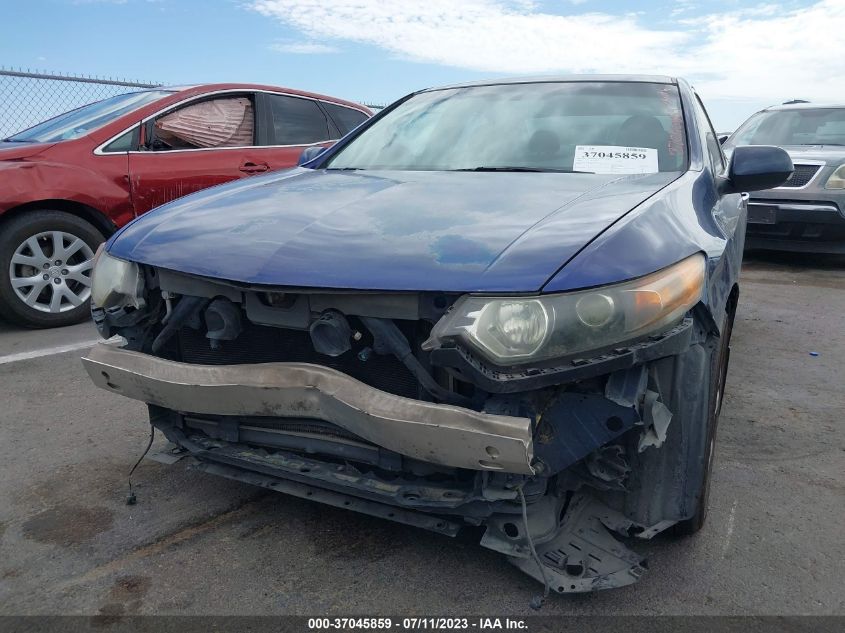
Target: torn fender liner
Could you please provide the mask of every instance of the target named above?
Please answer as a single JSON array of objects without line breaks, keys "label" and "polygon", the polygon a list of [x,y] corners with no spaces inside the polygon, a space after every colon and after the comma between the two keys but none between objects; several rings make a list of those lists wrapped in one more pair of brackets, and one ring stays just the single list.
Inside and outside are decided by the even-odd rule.
[{"label": "torn fender liner", "polygon": [[523,474],[534,474],[531,464],[533,457],[531,423],[528,418],[489,414],[453,406],[414,400],[382,392],[330,368],[306,363],[276,363],[211,366],[186,364],[100,344],[81,360],[96,386],[124,396],[177,411],[204,414],[314,418],[330,422],[382,447],[418,459],[447,466],[479,470],[495,470]]},{"label": "torn fender liner", "polygon": [[658,448],[662,445],[666,438],[667,430],[672,418],[672,413],[659,399],[659,394],[653,391],[646,391],[643,405],[645,428],[640,438],[637,451],[642,452],[650,446]]},{"label": "torn fender liner", "polygon": [[[620,523],[612,515],[617,514],[600,502],[579,492],[571,500],[557,530],[551,532],[547,530],[536,539],[536,550],[553,590],[560,593],[583,592],[620,587],[637,582],[648,567],[644,558],[628,549],[613,537],[603,523]],[[509,561],[523,571],[540,582],[544,582],[543,574],[526,546],[510,550]],[[507,536],[485,534],[481,545],[499,551],[508,551],[506,546],[495,541],[507,540]],[[516,538],[520,543],[525,540],[520,530]],[[534,525],[543,524],[535,520]]]}]

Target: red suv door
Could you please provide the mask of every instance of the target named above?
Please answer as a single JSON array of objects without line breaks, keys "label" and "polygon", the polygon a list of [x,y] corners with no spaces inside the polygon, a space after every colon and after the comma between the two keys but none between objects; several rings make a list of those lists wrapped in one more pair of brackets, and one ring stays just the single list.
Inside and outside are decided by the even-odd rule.
[{"label": "red suv door", "polygon": [[244,93],[238,92],[197,98],[154,117],[143,124],[142,150],[129,154],[129,170],[132,200],[136,215],[180,197],[207,187],[247,176],[295,166],[303,149],[309,145],[330,143],[340,135],[317,100],[267,92]]},{"label": "red suv door", "polygon": [[140,150],[129,154],[130,189],[135,213],[139,214],[193,192],[252,174],[266,172],[269,168],[263,149],[256,146],[257,135],[254,97],[252,93],[227,93],[217,96],[194,99],[144,122]]}]

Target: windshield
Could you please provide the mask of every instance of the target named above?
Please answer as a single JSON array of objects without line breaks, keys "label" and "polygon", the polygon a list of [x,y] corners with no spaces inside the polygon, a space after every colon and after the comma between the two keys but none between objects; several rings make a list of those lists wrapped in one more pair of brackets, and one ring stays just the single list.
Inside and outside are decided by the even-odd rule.
[{"label": "windshield", "polygon": [[803,109],[776,110],[760,112],[751,117],[730,139],[729,146],[749,145],[845,145],[845,108],[817,108]]},{"label": "windshield", "polygon": [[119,95],[66,112],[6,139],[10,141],[23,142],[53,142],[76,139],[110,122],[116,118],[172,93],[164,90],[151,90]]},{"label": "windshield", "polygon": [[647,173],[683,170],[686,164],[686,139],[678,89],[676,85],[626,82],[560,82],[490,85],[428,91],[411,97],[365,130],[326,163],[328,169],[548,171],[603,173]]}]

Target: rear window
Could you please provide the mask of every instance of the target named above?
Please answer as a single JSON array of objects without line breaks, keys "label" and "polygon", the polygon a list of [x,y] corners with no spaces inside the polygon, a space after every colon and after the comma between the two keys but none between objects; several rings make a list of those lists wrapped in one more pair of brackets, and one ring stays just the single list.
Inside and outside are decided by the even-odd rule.
[{"label": "rear window", "polygon": [[369,118],[366,114],[358,110],[330,103],[324,102],[323,105],[337,126],[343,136]]}]

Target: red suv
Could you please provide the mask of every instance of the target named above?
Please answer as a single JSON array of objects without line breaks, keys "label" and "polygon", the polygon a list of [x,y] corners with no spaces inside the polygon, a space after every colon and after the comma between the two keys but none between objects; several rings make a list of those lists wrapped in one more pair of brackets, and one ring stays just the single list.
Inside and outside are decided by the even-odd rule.
[{"label": "red suv", "polygon": [[210,186],[255,174],[295,166],[305,146],[330,144],[372,115],[366,107],[339,99],[278,87],[238,84],[218,84],[179,88],[152,89],[120,95],[65,113],[0,142],[0,316],[29,327],[51,327],[74,323],[88,317],[92,259],[99,244],[110,234],[140,214],[172,200]]}]

